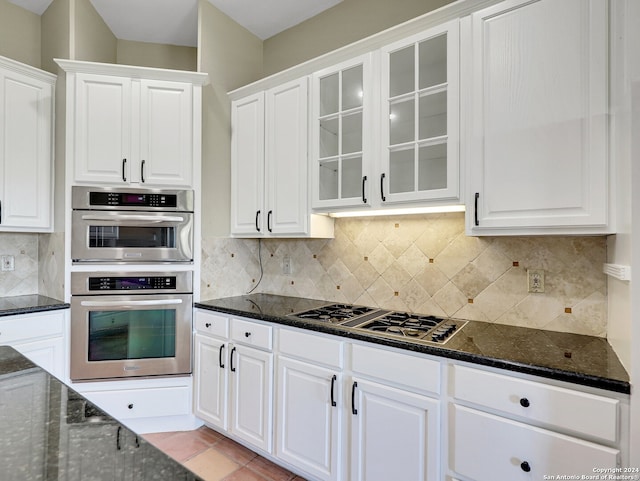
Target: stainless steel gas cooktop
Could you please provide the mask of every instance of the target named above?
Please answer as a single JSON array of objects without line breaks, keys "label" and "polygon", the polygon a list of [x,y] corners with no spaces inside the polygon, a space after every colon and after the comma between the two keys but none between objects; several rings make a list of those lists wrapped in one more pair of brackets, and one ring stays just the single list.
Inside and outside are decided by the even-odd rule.
[{"label": "stainless steel gas cooktop", "polygon": [[304,319],[328,322],[358,330],[393,338],[401,338],[414,341],[439,344],[444,344],[467,323],[462,320],[378,309],[369,307],[344,304],[329,304],[319,308],[291,314],[291,316]]}]

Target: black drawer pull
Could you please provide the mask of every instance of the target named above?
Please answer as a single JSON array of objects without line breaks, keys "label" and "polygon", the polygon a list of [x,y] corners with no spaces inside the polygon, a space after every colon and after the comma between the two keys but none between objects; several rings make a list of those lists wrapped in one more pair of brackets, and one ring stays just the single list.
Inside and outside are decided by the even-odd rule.
[{"label": "black drawer pull", "polygon": [[127,160],[125,157],[122,161],[122,178],[123,182],[125,182],[127,181],[126,174],[126,166]]},{"label": "black drawer pull", "polygon": [[134,405],[135,404],[130,403],[132,404],[128,404],[128,409],[133,409]]},{"label": "black drawer pull", "polygon": [[529,463],[526,461],[525,461],[521,463],[520,466],[522,470],[522,471],[526,472],[530,472],[531,471],[531,467]]},{"label": "black drawer pull", "polygon": [[219,352],[219,367],[222,369],[224,369],[225,365],[224,364],[223,357],[224,347],[225,347],[223,343],[220,347]]},{"label": "black drawer pull", "polygon": [[121,450],[121,444],[120,439],[122,427],[120,425],[117,430],[116,445],[116,447],[118,451]]},{"label": "black drawer pull", "polygon": [[527,408],[530,406],[530,401],[526,398],[521,398],[519,402],[522,407]]},{"label": "black drawer pull", "polygon": [[211,323],[205,323],[205,327],[208,328],[212,327],[211,326]]},{"label": "black drawer pull", "polygon": [[337,375],[334,374],[332,377],[331,382],[331,405],[332,407],[336,407],[337,405],[334,398],[334,391],[335,383],[337,379]]},{"label": "black drawer pull", "polygon": [[273,213],[272,209],[268,211],[267,224],[267,228],[269,232],[272,232],[272,228],[271,221]]},{"label": "black drawer pull", "polygon": [[387,174],[383,173],[381,175],[380,181],[380,185],[381,199],[383,202],[386,201],[386,198],[384,194],[384,180]]},{"label": "black drawer pull", "polygon": [[357,382],[354,381],[352,387],[351,399],[352,403],[352,413],[353,415],[357,415],[358,413],[357,409],[355,407],[355,393],[357,386]]},{"label": "black drawer pull", "polygon": [[251,336],[251,332],[245,332],[245,337],[248,338]]},{"label": "black drawer pull", "polygon": [[260,232],[259,222],[259,218],[261,211],[262,210],[258,210],[257,212],[256,210],[255,223],[256,231],[259,232]]},{"label": "black drawer pull", "polygon": [[144,158],[141,162],[141,182],[144,183],[145,183],[144,170],[146,160],[145,162]]},{"label": "black drawer pull", "polygon": [[478,207],[478,203],[480,194],[477,192],[475,193],[474,208],[474,220],[475,226],[479,226]]}]

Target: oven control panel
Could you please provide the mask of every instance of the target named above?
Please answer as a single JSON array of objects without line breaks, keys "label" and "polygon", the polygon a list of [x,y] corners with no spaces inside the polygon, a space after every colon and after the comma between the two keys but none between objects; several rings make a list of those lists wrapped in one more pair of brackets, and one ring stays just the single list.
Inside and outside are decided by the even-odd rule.
[{"label": "oven control panel", "polygon": [[88,287],[89,291],[138,290],[155,290],[159,289],[166,290],[175,290],[177,286],[176,280],[176,276],[147,276],[143,277],[135,276],[118,277],[110,276],[88,277]]},{"label": "oven control panel", "polygon": [[192,272],[188,271],[164,272],[71,272],[71,295],[99,295],[134,294],[192,293]]}]

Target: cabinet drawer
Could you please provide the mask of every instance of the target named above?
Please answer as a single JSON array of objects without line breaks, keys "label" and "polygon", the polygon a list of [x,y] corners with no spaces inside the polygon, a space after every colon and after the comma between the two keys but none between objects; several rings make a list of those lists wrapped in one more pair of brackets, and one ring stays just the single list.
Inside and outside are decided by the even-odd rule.
[{"label": "cabinet drawer", "polygon": [[190,389],[187,385],[179,387],[154,388],[135,390],[122,390],[87,392],[83,393],[85,397],[112,416],[117,419],[156,417],[190,414]]},{"label": "cabinet drawer", "polygon": [[454,405],[454,419],[453,434],[450,439],[452,468],[457,474],[476,481],[491,481],[500,480],[521,481],[542,480],[547,474],[593,475],[593,467],[617,467],[619,451],[614,449],[556,433],[464,407]]},{"label": "cabinet drawer", "polygon": [[360,374],[387,381],[420,391],[435,393],[440,393],[440,363],[432,360],[371,347],[354,344],[352,348],[352,369],[354,373]]},{"label": "cabinet drawer", "polygon": [[195,315],[195,329],[200,333],[213,335],[222,338],[228,338],[229,328],[229,322],[228,317],[212,313],[196,310]]},{"label": "cabinet drawer", "polygon": [[453,394],[456,399],[466,401],[471,403],[563,429],[613,442],[617,442],[618,432],[617,433],[619,404],[618,400],[521,379],[459,366],[454,366]]},{"label": "cabinet drawer", "polygon": [[343,368],[343,342],[336,340],[327,338],[317,334],[312,334],[301,332],[296,330],[280,329],[278,336],[280,353],[337,368]]},{"label": "cabinet drawer", "polygon": [[240,319],[231,319],[231,332],[230,337],[234,342],[268,350],[272,350],[272,327],[270,326]]},{"label": "cabinet drawer", "polygon": [[60,313],[51,313],[47,314],[28,314],[12,317],[0,318],[0,345],[23,341],[33,339],[47,338],[63,336],[64,330],[64,315]]}]

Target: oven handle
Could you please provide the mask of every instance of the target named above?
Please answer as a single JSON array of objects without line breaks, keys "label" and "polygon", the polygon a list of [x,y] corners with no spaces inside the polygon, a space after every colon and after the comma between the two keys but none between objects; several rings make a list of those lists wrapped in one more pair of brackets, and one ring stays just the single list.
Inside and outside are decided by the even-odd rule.
[{"label": "oven handle", "polygon": [[167,305],[183,304],[183,299],[167,299],[165,300],[145,300],[113,301],[81,301],[81,306],[90,307],[119,307],[142,306]]},{"label": "oven handle", "polygon": [[120,222],[124,221],[149,222],[182,222],[186,219],[180,216],[160,216],[138,215],[113,215],[109,216],[103,215],[83,215],[81,220],[96,221],[101,221]]}]

